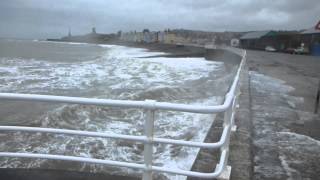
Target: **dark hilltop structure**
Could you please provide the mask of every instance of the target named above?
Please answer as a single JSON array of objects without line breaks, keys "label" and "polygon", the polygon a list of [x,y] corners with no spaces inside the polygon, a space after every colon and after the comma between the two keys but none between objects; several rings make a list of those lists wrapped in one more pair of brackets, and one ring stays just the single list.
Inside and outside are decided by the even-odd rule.
[{"label": "dark hilltop structure", "polygon": [[83,35],[72,36],[70,29],[69,30],[68,36],[63,37],[60,39],[46,39],[49,41],[53,41],[70,42],[78,42],[95,43],[103,43],[112,41],[118,38],[116,34],[105,34],[97,33],[95,27],[93,27],[91,33]]}]

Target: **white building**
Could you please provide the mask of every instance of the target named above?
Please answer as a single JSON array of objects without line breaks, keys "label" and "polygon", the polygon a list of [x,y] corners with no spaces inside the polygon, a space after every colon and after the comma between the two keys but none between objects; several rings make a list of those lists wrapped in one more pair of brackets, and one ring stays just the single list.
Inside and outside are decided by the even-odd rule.
[{"label": "white building", "polygon": [[160,43],[164,43],[165,41],[165,32],[161,31],[158,33],[158,40]]},{"label": "white building", "polygon": [[233,47],[238,47],[240,44],[240,40],[236,38],[232,39],[231,38],[230,45]]}]

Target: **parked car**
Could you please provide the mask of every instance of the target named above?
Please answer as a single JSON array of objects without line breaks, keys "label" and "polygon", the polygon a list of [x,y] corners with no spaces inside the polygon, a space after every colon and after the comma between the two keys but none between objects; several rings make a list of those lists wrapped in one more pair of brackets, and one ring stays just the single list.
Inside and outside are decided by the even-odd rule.
[{"label": "parked car", "polygon": [[295,50],[295,48],[290,47],[286,49],[285,50],[284,52],[292,54],[294,54]]},{"label": "parked car", "polygon": [[297,54],[309,54],[310,53],[308,48],[303,47],[299,47],[293,50],[295,51],[292,53]]},{"label": "parked car", "polygon": [[270,46],[266,46],[265,49],[265,51],[271,52],[275,52],[276,50],[274,47]]}]

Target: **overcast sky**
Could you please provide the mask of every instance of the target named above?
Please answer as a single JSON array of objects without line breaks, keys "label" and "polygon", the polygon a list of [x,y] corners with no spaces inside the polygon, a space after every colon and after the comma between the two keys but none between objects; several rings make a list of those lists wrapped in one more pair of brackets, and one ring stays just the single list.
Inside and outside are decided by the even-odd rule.
[{"label": "overcast sky", "polygon": [[81,34],[91,31],[91,27],[96,26],[97,32],[106,33],[115,32],[119,30],[127,31],[134,30],[140,31],[144,28],[148,28],[152,30],[162,30],[165,28],[179,28],[212,31],[237,31],[260,30],[274,29],[278,30],[310,28],[316,24],[320,19],[320,4],[319,0],[0,0],[0,37],[38,38],[59,37],[67,34],[69,26],[74,34]]}]

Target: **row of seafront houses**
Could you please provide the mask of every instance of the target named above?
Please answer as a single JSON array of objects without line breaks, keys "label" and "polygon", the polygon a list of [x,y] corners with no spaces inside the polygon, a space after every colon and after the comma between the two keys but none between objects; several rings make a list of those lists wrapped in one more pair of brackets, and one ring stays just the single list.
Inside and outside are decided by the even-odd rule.
[{"label": "row of seafront houses", "polygon": [[210,39],[206,38],[200,38],[184,37],[173,31],[168,30],[162,31],[149,31],[148,29],[144,29],[142,32],[138,32],[134,31],[131,32],[121,33],[120,38],[120,40],[125,41],[132,42],[153,43],[175,44],[185,44],[183,45],[190,44],[196,44],[203,45],[205,44],[214,42],[214,38]]},{"label": "row of seafront houses", "polygon": [[[132,32],[122,33],[120,37],[120,40],[132,42],[139,42],[150,43],[157,42],[169,44],[177,43],[177,36],[174,35],[176,34],[171,33],[168,31],[162,31],[152,32],[147,29],[146,29],[142,31],[144,32],[135,32],[137,31]],[[181,41],[183,41],[182,38]]]}]

